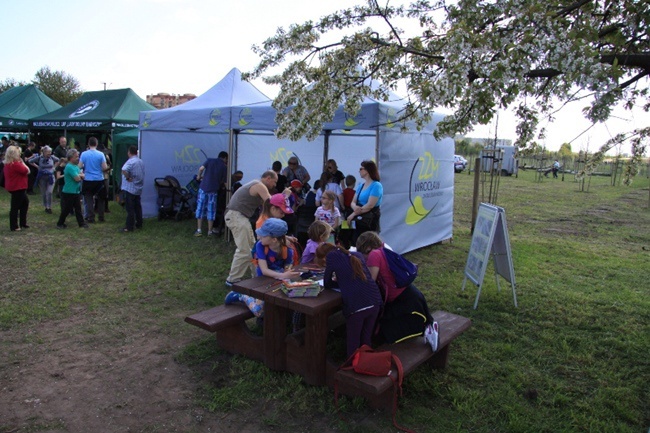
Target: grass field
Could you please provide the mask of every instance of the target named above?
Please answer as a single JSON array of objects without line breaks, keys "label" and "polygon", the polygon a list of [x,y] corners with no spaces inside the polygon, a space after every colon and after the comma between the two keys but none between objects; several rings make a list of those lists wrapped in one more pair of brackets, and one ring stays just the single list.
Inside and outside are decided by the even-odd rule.
[{"label": "grass field", "polygon": [[[472,309],[476,288],[461,289],[464,268],[471,239],[470,230],[472,179],[467,173],[456,174],[454,239],[407,255],[421,266],[416,285],[424,292],[432,310],[442,309],[471,318],[474,326],[453,343],[448,370],[432,371],[423,367],[406,379],[398,413],[398,422],[421,432],[645,432],[650,426],[650,216],[647,178],[637,178],[633,187],[612,187],[608,177],[593,177],[588,192],[581,192],[572,178],[537,181],[533,172],[521,172],[518,178],[501,178],[497,205],[505,207],[514,262],[519,308],[515,308],[507,283],[498,293],[489,265],[477,311]],[[114,204],[107,223],[86,229],[55,230],[56,217],[43,213],[38,196],[31,196],[29,223],[33,228],[17,234],[8,230],[8,194],[3,190],[0,194],[0,254],[2,258],[0,330],[8,333],[66,318],[80,312],[94,318],[83,333],[108,333],[105,344],[151,326],[171,339],[190,336],[190,343],[168,355],[194,374],[201,390],[194,395],[196,405],[221,414],[255,412],[259,431],[392,431],[389,414],[368,410],[361,399],[342,399],[343,420],[335,413],[331,389],[305,386],[297,376],[269,371],[263,364],[220,352],[211,336],[182,322],[184,316],[221,303],[228,290],[223,286],[234,248],[222,240],[192,237],[194,221],[146,221],[144,230],[125,235],[117,232],[124,222],[124,211]],[[20,356],[18,349],[3,341],[0,368],[0,381],[6,365]],[[40,429],[11,430],[3,425],[0,407],[0,431],[36,431]],[[185,431],[200,431],[189,425]]]}]

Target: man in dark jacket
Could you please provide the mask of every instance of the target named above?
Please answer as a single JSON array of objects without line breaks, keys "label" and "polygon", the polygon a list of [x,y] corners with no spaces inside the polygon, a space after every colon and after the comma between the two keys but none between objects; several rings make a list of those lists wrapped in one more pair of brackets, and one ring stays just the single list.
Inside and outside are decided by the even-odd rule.
[{"label": "man in dark jacket", "polygon": [[208,158],[198,170],[197,180],[201,181],[198,192],[196,212],[197,228],[194,235],[198,237],[202,236],[202,222],[204,218],[208,220],[208,237],[217,234],[214,230],[214,222],[217,216],[217,201],[219,191],[224,188],[227,180],[227,168],[228,154],[223,151],[219,153],[218,158]]}]

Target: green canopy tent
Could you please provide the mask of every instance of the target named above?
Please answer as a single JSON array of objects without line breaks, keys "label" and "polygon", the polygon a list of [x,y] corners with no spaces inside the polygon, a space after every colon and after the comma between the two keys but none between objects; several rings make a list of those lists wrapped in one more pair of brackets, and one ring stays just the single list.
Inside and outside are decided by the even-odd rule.
[{"label": "green canopy tent", "polygon": [[117,133],[113,136],[113,169],[114,179],[117,186],[121,188],[121,169],[127,159],[127,154],[128,148],[132,145],[138,146],[139,130],[137,129],[132,129],[123,132]]},{"label": "green canopy tent", "polygon": [[119,132],[138,127],[140,111],[151,110],[156,108],[141,99],[132,89],[122,89],[86,92],[75,101],[53,112],[31,119],[30,124],[33,129],[37,129],[89,131],[104,131]]},{"label": "green canopy tent", "polygon": [[46,114],[59,109],[61,105],[57,103],[46,95],[34,85],[26,85],[11,88],[0,94],[0,130],[5,131],[27,131],[29,128],[29,120],[33,118]]},{"label": "green canopy tent", "polygon": [[[137,128],[139,123],[139,111],[146,111],[155,110],[155,108],[142,99],[132,90],[128,88],[112,90],[85,92],[81,97],[69,104],[53,112],[31,119],[30,125],[33,130],[63,130],[64,135],[73,132],[98,133],[110,134],[111,140],[115,144],[114,135]],[[112,146],[112,158],[114,162],[113,179],[112,185],[116,185],[116,179],[119,179],[119,168],[116,163],[120,158],[119,153],[126,153],[126,147]]]}]

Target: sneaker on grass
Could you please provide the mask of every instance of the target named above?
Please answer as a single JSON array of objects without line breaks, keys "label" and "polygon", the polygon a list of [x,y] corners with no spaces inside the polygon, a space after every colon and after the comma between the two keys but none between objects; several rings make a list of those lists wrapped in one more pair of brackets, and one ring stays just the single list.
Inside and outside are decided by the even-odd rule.
[{"label": "sneaker on grass", "polygon": [[194,237],[201,237],[202,235],[202,231],[200,230],[196,230],[194,233]]}]

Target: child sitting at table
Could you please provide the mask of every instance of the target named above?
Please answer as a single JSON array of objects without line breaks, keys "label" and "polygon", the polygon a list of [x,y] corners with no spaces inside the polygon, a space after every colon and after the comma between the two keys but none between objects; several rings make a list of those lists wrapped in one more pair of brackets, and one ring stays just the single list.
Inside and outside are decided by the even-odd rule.
[{"label": "child sitting at table", "polygon": [[330,225],[323,221],[317,220],[311,224],[308,230],[309,239],[303,253],[301,260],[301,264],[308,264],[314,261],[316,254],[316,250],[318,247],[329,239],[332,229]]},{"label": "child sitting at table", "polygon": [[[287,247],[286,236],[288,228],[286,221],[276,218],[268,218],[256,232],[259,239],[252,250],[253,260],[256,265],[258,276],[267,276],[279,279],[288,279],[297,278],[300,274],[300,272],[291,271],[293,256],[293,250]],[[244,302],[253,314],[257,317],[263,317],[263,302],[264,301],[232,291],[225,297],[225,304],[228,305],[237,302]]]},{"label": "child sitting at table", "polygon": [[348,357],[352,355],[357,348],[364,344],[370,345],[373,331],[382,303],[381,295],[378,287],[364,262],[363,256],[359,253],[346,250],[328,243],[324,243],[317,248],[316,255],[316,262],[320,265],[325,267],[324,282],[325,288],[339,288],[342,296],[344,317],[346,318],[346,345]]},{"label": "child sitting at table", "polygon": [[[398,287],[386,257],[384,242],[376,232],[370,231],[360,235],[356,243],[357,251],[366,257],[366,263],[371,275],[381,290],[384,302],[384,307],[378,320],[375,341],[383,343],[395,343],[420,335],[432,335],[431,330],[425,332],[427,327],[433,327],[434,321],[424,296],[413,283],[403,287]],[[435,353],[438,343],[427,338],[427,343],[431,345]]]}]

